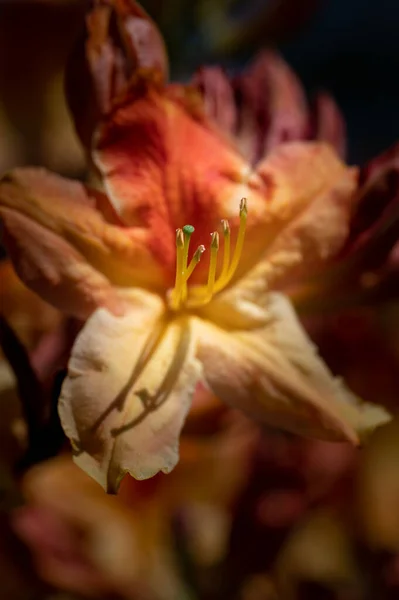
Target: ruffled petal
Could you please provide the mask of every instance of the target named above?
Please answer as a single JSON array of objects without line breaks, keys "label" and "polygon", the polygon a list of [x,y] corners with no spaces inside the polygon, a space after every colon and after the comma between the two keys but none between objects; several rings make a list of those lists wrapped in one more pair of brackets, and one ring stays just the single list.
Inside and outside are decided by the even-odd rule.
[{"label": "ruffled petal", "polygon": [[168,323],[164,317],[164,305],[158,297],[139,290],[132,290],[129,294],[129,311],[122,317],[116,317],[100,308],[87,323],[78,338],[73,349],[67,377],[60,398],[59,411],[63,427],[75,450],[77,463],[104,487],[110,491],[116,490],[125,473],[129,473],[138,479],[146,479],[161,471],[170,472],[178,461],[178,440],[200,373],[200,366],[194,355],[194,340],[188,320],[183,318]]},{"label": "ruffled petal", "polygon": [[121,312],[121,303],[113,286],[139,284],[155,287],[162,285],[162,272],[147,247],[145,232],[133,229],[125,230],[121,227],[119,219],[104,195],[96,191],[87,189],[83,184],[68,180],[39,169],[17,169],[5,176],[0,184],[0,214],[4,224],[6,245],[18,273],[23,281],[46,300],[69,313],[84,318],[98,306],[106,306],[114,312]]},{"label": "ruffled petal", "polygon": [[302,329],[288,300],[282,294],[270,294],[265,309],[265,325],[251,331],[225,331],[208,322],[198,320],[198,357],[203,364],[205,381],[214,393],[226,402],[249,413],[257,419],[274,426],[307,436],[332,440],[347,440],[356,443],[375,427],[389,420],[389,415],[381,408],[362,404],[347,390],[339,380],[335,379],[318,356],[315,348]]}]

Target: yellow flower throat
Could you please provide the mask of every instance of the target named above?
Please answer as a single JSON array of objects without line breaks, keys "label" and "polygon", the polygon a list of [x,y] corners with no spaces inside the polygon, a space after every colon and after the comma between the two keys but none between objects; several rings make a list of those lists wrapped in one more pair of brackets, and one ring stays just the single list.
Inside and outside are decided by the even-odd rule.
[{"label": "yellow flower throat", "polygon": [[206,248],[202,244],[197,248],[188,264],[188,256],[191,237],[195,229],[190,224],[176,230],[176,274],[175,285],[170,296],[170,308],[176,312],[184,306],[188,308],[197,308],[209,303],[213,296],[227,286],[236,272],[242,252],[245,236],[247,216],[247,203],[244,197],[240,203],[239,215],[240,219],[239,229],[233,255],[231,261],[231,235],[228,220],[222,220],[224,248],[222,267],[220,275],[216,279],[217,262],[219,247],[219,232],[211,233],[210,260],[207,284],[202,286],[198,286],[188,289],[187,283]]}]

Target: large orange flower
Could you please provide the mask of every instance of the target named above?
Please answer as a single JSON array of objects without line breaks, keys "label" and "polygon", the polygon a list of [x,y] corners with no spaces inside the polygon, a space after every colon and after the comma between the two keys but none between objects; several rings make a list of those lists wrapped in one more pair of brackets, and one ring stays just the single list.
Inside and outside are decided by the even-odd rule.
[{"label": "large orange flower", "polygon": [[340,250],[346,240],[357,182],[357,170],[346,167],[329,145],[319,142],[293,142],[280,145],[251,164],[239,150],[231,133],[207,117],[196,86],[166,85],[166,58],[159,32],[135,2],[126,0],[98,0],[87,20],[89,34],[85,43],[85,62],[75,55],[68,88],[78,130],[91,156],[95,189],[36,169],[18,169],[5,176],[0,188],[1,210],[8,250],[22,279],[50,303],[87,321],[75,343],[59,404],[63,426],[74,447],[77,462],[107,489],[115,489],[127,471],[140,480],[172,469],[178,460],[178,439],[196,387],[200,382],[224,401],[251,414],[260,421],[306,435],[357,443],[364,432],[390,418],[382,409],[362,404],[326,368],[298,321],[288,298],[278,291],[282,283],[316,269]]}]

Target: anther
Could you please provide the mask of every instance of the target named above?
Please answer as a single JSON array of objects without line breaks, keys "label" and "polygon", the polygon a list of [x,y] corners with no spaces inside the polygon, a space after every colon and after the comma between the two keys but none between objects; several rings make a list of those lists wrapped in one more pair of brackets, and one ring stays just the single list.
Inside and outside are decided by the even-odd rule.
[{"label": "anther", "polygon": [[216,276],[217,260],[218,251],[219,247],[219,233],[215,232],[211,234],[210,257],[210,263],[208,275],[208,280],[207,284],[206,297],[204,298],[204,302],[207,302],[213,297]]},{"label": "anther", "polygon": [[185,240],[183,230],[179,228],[176,231],[176,268],[175,287],[172,294],[172,306],[175,310],[179,307],[180,302],[181,292],[183,281],[183,275],[184,267],[183,263],[184,251]]},{"label": "anther", "polygon": [[184,275],[184,283],[185,281],[185,284],[192,274],[196,266],[200,261],[202,255],[205,251],[205,247],[204,245],[200,245],[196,250],[192,258]]},{"label": "anther", "polygon": [[219,235],[217,232],[213,232],[211,235],[211,248],[215,248],[218,249],[219,247]]},{"label": "anther", "polygon": [[227,274],[230,261],[230,246],[231,242],[230,227],[228,220],[223,219],[221,222],[222,224],[224,240],[223,259],[222,271],[220,275],[220,279],[225,278]]},{"label": "anther", "polygon": [[184,243],[184,239],[183,230],[181,229],[177,229],[176,232],[176,244],[177,248],[183,247]]},{"label": "anther", "polygon": [[223,272],[215,285],[215,292],[217,292],[224,288],[230,282],[234,275],[239,263],[241,257],[245,236],[246,224],[248,211],[247,210],[247,202],[246,198],[242,198],[240,202],[240,211],[239,209],[240,222],[238,234],[232,260],[226,272]]}]

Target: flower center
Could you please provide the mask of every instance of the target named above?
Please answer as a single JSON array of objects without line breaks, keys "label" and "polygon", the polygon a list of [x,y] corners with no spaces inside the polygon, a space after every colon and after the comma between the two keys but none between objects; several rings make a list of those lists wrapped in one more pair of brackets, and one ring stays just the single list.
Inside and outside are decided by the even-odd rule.
[{"label": "flower center", "polygon": [[205,250],[203,245],[199,245],[188,264],[188,256],[191,237],[195,229],[190,224],[176,230],[176,273],[175,286],[171,292],[169,300],[171,309],[178,312],[182,307],[193,308],[200,307],[210,302],[213,296],[227,286],[236,272],[242,252],[245,236],[247,216],[247,202],[244,197],[240,203],[239,213],[240,223],[235,248],[231,259],[231,240],[230,227],[227,220],[221,220],[224,240],[223,259],[220,275],[216,278],[217,262],[219,247],[219,233],[214,231],[211,235],[210,258],[207,285],[188,288],[187,283]]}]

